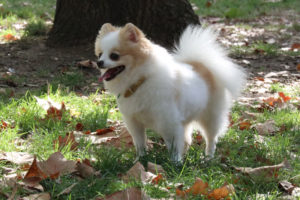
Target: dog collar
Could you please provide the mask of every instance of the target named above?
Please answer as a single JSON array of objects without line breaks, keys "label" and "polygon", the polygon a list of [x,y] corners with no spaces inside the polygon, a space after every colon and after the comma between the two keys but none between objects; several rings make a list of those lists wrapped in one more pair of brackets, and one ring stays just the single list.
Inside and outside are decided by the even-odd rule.
[{"label": "dog collar", "polygon": [[[126,98],[127,98],[133,95],[138,88],[146,81],[146,77],[142,76],[137,82],[133,84],[125,91],[124,96]],[[119,94],[118,97],[120,96]]]}]

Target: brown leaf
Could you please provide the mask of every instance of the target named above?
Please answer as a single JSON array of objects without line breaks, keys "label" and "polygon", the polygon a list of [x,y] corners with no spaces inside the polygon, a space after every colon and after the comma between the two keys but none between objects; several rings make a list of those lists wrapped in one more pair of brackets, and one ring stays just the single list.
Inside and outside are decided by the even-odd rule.
[{"label": "brown leaf", "polygon": [[208,198],[211,199],[219,200],[227,198],[225,199],[227,199],[229,195],[230,194],[234,193],[234,189],[233,185],[229,184],[231,185],[226,184],[221,187],[213,190],[213,191],[208,194]]},{"label": "brown leaf", "polygon": [[76,169],[79,173],[81,177],[86,178],[94,175],[95,173],[95,171],[93,167],[83,162],[82,163],[78,162],[76,164]]},{"label": "brown leaf", "polygon": [[240,130],[249,130],[251,126],[251,123],[248,121],[243,121],[238,124],[240,125],[238,125]]},{"label": "brown leaf", "polygon": [[256,80],[264,82],[264,77],[254,77],[253,80]]},{"label": "brown leaf", "polygon": [[297,71],[300,71],[300,63],[296,65],[298,66],[296,67]]},{"label": "brown leaf", "polygon": [[51,197],[49,193],[43,192],[45,193],[32,194],[28,196],[20,198],[22,199],[20,200],[51,200]]},{"label": "brown leaf", "polygon": [[3,39],[9,41],[14,41],[18,39],[13,35],[9,33],[4,35],[3,34]]},{"label": "brown leaf", "polygon": [[270,97],[264,100],[263,101],[263,102],[272,107],[282,107],[283,103],[281,99],[279,98]]},{"label": "brown leaf", "polygon": [[31,166],[25,176],[23,180],[23,182],[24,182],[30,185],[36,185],[42,180],[47,178],[47,174],[46,174],[42,171],[38,165],[35,157]]},{"label": "brown leaf", "polygon": [[116,137],[109,139],[106,143],[106,144],[113,145],[115,147],[119,148],[123,147],[130,148],[134,146],[132,138],[128,131],[125,127],[123,127],[119,136],[120,137]]},{"label": "brown leaf", "polygon": [[157,176],[153,178],[151,182],[154,184],[156,184],[160,183],[163,179],[163,175],[162,174],[158,174]]},{"label": "brown leaf", "polygon": [[196,142],[199,146],[200,145],[203,143],[203,139],[202,135],[197,135],[195,136]]},{"label": "brown leaf", "polygon": [[116,129],[113,127],[111,127],[109,128],[97,129],[96,131],[96,135],[103,135],[110,132],[112,132]]},{"label": "brown leaf", "polygon": [[43,109],[47,111],[47,113],[46,118],[51,119],[56,119],[61,120],[63,113],[66,109],[64,102],[59,103],[61,104],[55,102],[48,97],[48,100],[46,100],[39,98],[35,96],[34,96],[37,101],[38,105],[42,107]]},{"label": "brown leaf", "polygon": [[177,186],[175,191],[177,196],[182,197],[182,198],[187,196],[187,194],[186,190],[181,189],[183,188],[183,185],[179,185],[178,188]]},{"label": "brown leaf", "polygon": [[92,68],[96,68],[97,69],[98,68],[96,62],[89,60],[85,60],[81,61],[77,63],[78,67]]},{"label": "brown leaf", "polygon": [[198,194],[207,195],[208,193],[207,189],[208,190],[209,189],[208,184],[207,182],[203,182],[202,179],[198,178],[196,178],[195,182],[187,191],[186,189],[186,193],[190,193],[194,195],[200,195]]},{"label": "brown leaf", "polygon": [[248,175],[252,178],[255,179],[261,179],[268,180],[268,178],[275,178],[279,175],[277,173],[279,169],[284,168],[290,168],[290,165],[287,160],[284,160],[283,162],[277,165],[265,166],[255,168],[245,167],[235,167],[236,170]]},{"label": "brown leaf", "polygon": [[142,191],[138,188],[133,187],[125,190],[116,192],[112,194],[108,195],[103,198],[98,198],[95,200],[139,200],[146,199]]},{"label": "brown leaf", "polygon": [[207,8],[211,7],[212,3],[211,1],[207,1],[205,5]]},{"label": "brown leaf", "polygon": [[58,142],[58,149],[61,149],[66,146],[70,145],[70,150],[74,150],[77,149],[77,148],[79,144],[76,142],[75,137],[73,132],[69,133],[67,133],[65,137],[59,136],[59,138],[53,142],[54,146],[55,147]]},{"label": "brown leaf", "polygon": [[263,123],[259,123],[254,126],[257,131],[259,135],[272,135],[280,130],[278,129],[280,128],[276,127],[275,121],[271,119],[272,120],[269,120]]},{"label": "brown leaf", "polygon": [[287,96],[282,92],[278,92],[278,94],[282,99],[284,102],[287,102],[291,100],[291,97]]},{"label": "brown leaf", "polygon": [[77,123],[75,127],[75,130],[78,131],[82,131],[84,126],[83,125],[82,123]]},{"label": "brown leaf", "polygon": [[300,49],[300,43],[294,43],[293,45],[292,43],[291,50]]},{"label": "brown leaf", "polygon": [[259,116],[260,114],[259,113],[255,113],[247,111],[245,111],[242,113],[243,119],[256,120]]},{"label": "brown leaf", "polygon": [[150,172],[146,172],[144,167],[143,166],[140,162],[137,162],[131,169],[127,171],[127,172],[122,178],[124,182],[128,182],[131,178],[133,178],[139,181],[143,181],[141,182],[146,183],[152,182],[151,181],[155,176],[154,174]]},{"label": "brown leaf", "polygon": [[73,172],[76,171],[76,162],[72,160],[69,160],[65,159],[61,152],[55,152],[45,161],[38,162],[38,164],[40,168],[44,173],[50,177],[50,176],[55,174],[58,173],[61,175],[68,174]]},{"label": "brown leaf", "polygon": [[286,193],[291,194],[293,190],[295,187],[293,184],[285,180],[281,181],[280,180],[278,187],[285,192],[288,192]]},{"label": "brown leaf", "polygon": [[165,172],[161,165],[158,165],[154,163],[150,162],[148,162],[147,165],[147,170],[152,173],[154,174],[158,174],[159,173],[164,174]]}]

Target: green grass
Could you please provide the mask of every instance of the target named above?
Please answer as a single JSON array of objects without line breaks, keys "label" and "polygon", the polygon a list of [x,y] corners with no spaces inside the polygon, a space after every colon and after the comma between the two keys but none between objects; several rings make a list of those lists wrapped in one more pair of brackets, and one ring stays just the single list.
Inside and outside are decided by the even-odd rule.
[{"label": "green grass", "polygon": [[230,49],[230,53],[236,55],[244,55],[255,54],[259,55],[276,56],[284,55],[285,56],[298,56],[300,55],[300,51],[284,51],[276,44],[269,44],[263,41],[261,41],[260,40],[252,43],[247,46],[246,45],[242,46],[231,46]]},{"label": "green grass", "polygon": [[5,41],[2,36],[9,33],[18,38],[22,38],[32,36],[40,36],[45,35],[49,28],[46,24],[46,22],[52,21],[54,16],[55,9],[55,5],[56,1],[54,0],[33,0],[29,1],[13,0],[0,0],[0,41],[11,42],[9,41]]},{"label": "green grass", "polygon": [[48,29],[44,21],[42,20],[34,20],[30,22],[26,25],[24,32],[25,32],[24,35],[28,37],[29,36],[39,36],[46,35]]},{"label": "green grass", "polygon": [[[234,0],[220,0],[216,1],[202,0],[189,0],[193,3],[198,7],[197,14],[204,16],[210,16],[233,19],[235,18],[242,19],[252,19],[258,16],[275,13],[278,12],[282,12],[282,9],[287,10],[292,10],[298,13],[300,12],[300,2],[296,0],[286,0],[275,2],[269,2],[261,0],[242,0],[238,1]],[[206,6],[207,2],[212,2],[211,6]]]},{"label": "green grass", "polygon": [[[220,141],[217,146],[216,157],[210,161],[203,160],[205,144],[193,144],[189,150],[182,165],[174,165],[166,148],[158,135],[148,130],[148,135],[151,140],[155,141],[154,148],[150,149],[146,156],[140,160],[144,165],[149,161],[162,165],[166,172],[166,182],[159,183],[162,188],[171,185],[171,194],[175,192],[175,183],[183,183],[185,188],[189,188],[194,182],[196,176],[208,182],[211,188],[216,188],[222,186],[224,182],[233,183],[236,190],[233,199],[255,199],[256,194],[269,194],[269,199],[276,199],[281,193],[276,179],[266,180],[254,180],[233,170],[233,166],[248,167],[257,167],[267,165],[266,160],[272,164],[277,164],[287,158],[294,169],[279,171],[278,178],[288,180],[297,175],[300,169],[298,161],[290,158],[289,152],[300,155],[299,149],[300,141],[299,131],[294,128],[300,125],[300,114],[299,110],[284,109],[286,110],[265,111],[258,119],[252,122],[263,122],[269,119],[274,119],[278,127],[285,126],[287,131],[266,138],[264,143],[257,143],[255,139],[256,131],[251,129],[242,131],[236,126],[231,127],[226,135]],[[61,120],[45,119],[45,111],[37,105],[36,101],[30,93],[18,99],[7,99],[0,102],[0,121],[4,120],[15,126],[13,128],[0,131],[0,151],[20,151],[20,146],[15,145],[20,138],[25,139],[24,150],[36,155],[40,158],[46,159],[51,154],[57,150],[53,146],[53,141],[71,131],[75,129],[75,125],[79,122],[84,125],[84,130],[93,130],[105,127],[107,119],[121,120],[119,113],[110,113],[110,109],[116,107],[115,99],[109,95],[100,95],[96,93],[83,98],[62,88],[57,90],[48,92],[51,99],[57,102],[64,102],[68,110],[74,110],[80,114],[72,117],[70,113],[66,111]],[[55,181],[48,179],[41,182],[46,191],[50,193],[53,199],[91,199],[97,196],[103,196],[133,186],[143,188],[147,194],[154,198],[167,198],[170,194],[157,188],[152,184],[142,185],[139,181],[133,180],[128,183],[123,182],[119,177],[132,167],[135,156],[135,149],[117,149],[113,147],[98,147],[88,142],[80,140],[78,150],[71,151],[67,146],[61,150],[66,158],[73,159],[96,158],[96,162],[92,164],[95,169],[101,171],[101,178],[93,177],[81,180],[76,179],[71,175],[62,176],[59,184]],[[237,121],[247,108],[236,104],[232,112],[233,120]],[[62,191],[74,183],[78,183],[68,195],[56,196]],[[26,191],[20,190],[19,195],[25,195]],[[46,94],[40,94],[40,98],[46,98]],[[0,167],[8,165],[0,161]],[[189,196],[189,199],[197,199],[198,197]],[[234,184],[236,177],[240,181]],[[4,189],[9,191],[9,187]]]}]

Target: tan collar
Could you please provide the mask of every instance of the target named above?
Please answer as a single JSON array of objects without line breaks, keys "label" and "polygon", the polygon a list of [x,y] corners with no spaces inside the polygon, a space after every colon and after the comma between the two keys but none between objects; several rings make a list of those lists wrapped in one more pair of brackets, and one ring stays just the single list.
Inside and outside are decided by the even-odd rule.
[{"label": "tan collar", "polygon": [[134,94],[137,89],[146,81],[146,77],[142,76],[137,82],[133,84],[125,91],[124,96],[126,98],[127,98]]}]

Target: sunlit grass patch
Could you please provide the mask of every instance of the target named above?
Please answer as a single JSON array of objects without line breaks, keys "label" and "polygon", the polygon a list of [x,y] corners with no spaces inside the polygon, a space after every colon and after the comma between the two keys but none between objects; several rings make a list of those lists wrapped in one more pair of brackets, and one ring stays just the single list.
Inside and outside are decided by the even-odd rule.
[{"label": "sunlit grass patch", "polygon": [[283,9],[288,10],[294,10],[295,12],[299,12],[300,5],[299,1],[295,0],[281,1],[271,2],[273,1],[255,0],[248,1],[244,0],[242,1],[228,0],[218,1],[196,0],[189,0],[193,3],[198,7],[197,14],[204,16],[210,16],[226,18],[233,19],[252,19],[258,16],[279,12]]},{"label": "sunlit grass patch", "polygon": [[[10,42],[21,38],[25,36],[36,36],[45,35],[48,29],[46,24],[53,19],[55,8],[55,0],[47,0],[43,1],[35,0],[30,1],[10,0],[0,0],[0,43]],[[16,38],[9,40],[1,37],[9,33]]]}]

